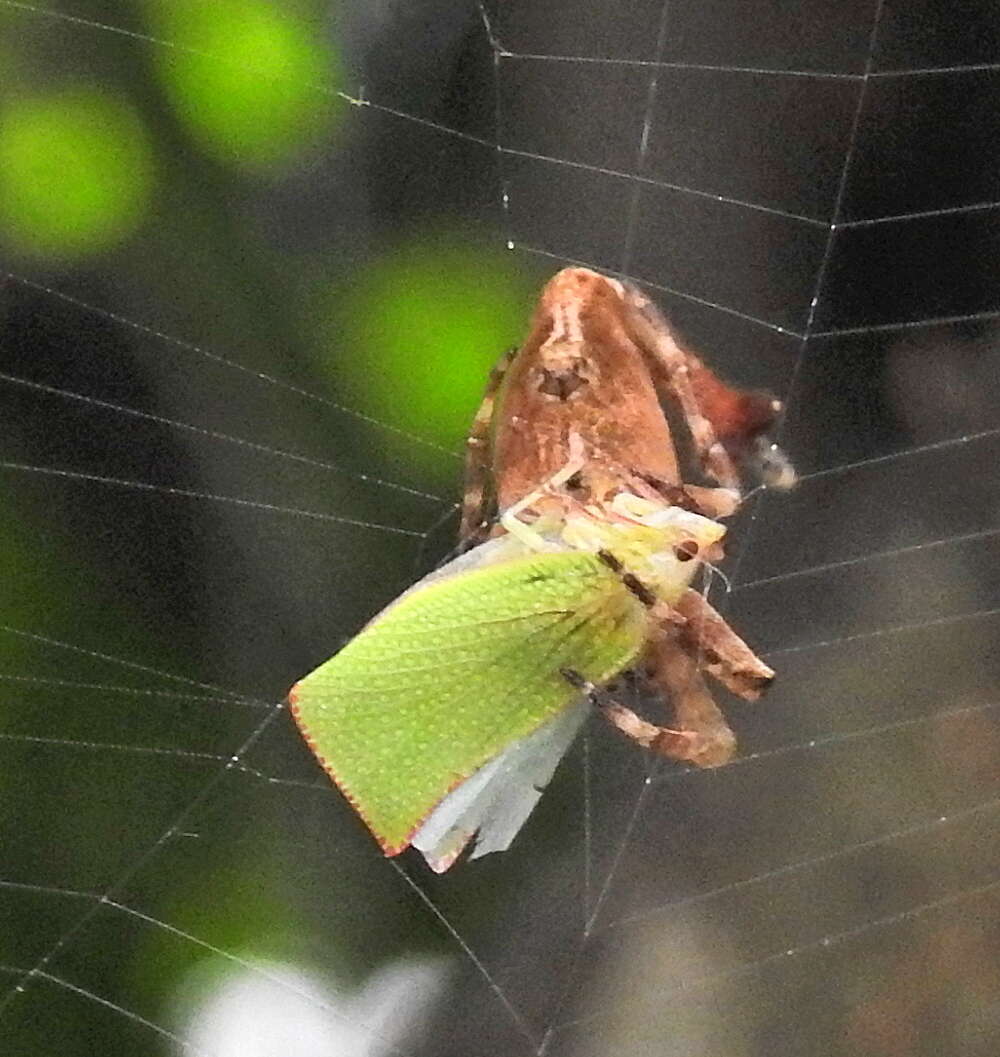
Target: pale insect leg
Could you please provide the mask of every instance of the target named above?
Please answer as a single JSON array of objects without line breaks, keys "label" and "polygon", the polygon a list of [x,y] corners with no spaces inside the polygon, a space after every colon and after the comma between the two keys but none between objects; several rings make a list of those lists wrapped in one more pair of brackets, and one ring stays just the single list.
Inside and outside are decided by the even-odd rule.
[{"label": "pale insect leg", "polygon": [[569,459],[563,467],[540,487],[505,510],[499,519],[502,527],[532,551],[543,551],[563,549],[545,540],[541,534],[520,519],[520,513],[534,505],[545,496],[550,495],[583,469],[587,461],[582,440],[578,434],[571,432],[568,439]]},{"label": "pale insect leg", "polygon": [[726,488],[669,483],[650,474],[641,474],[620,470],[623,479],[627,478],[636,494],[701,514],[706,517],[716,520],[733,515],[742,503],[739,492]]}]

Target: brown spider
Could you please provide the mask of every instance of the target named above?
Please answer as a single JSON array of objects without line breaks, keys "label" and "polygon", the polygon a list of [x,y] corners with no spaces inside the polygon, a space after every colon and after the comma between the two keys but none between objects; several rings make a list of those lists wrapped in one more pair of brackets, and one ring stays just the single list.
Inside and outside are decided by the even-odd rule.
[{"label": "brown spider", "polygon": [[[460,537],[468,545],[510,530],[513,520],[497,514],[526,511],[538,518],[569,505],[603,511],[622,493],[637,494],[714,519],[731,515],[740,504],[740,469],[754,467],[768,486],[785,489],[794,484],[795,471],[767,435],[783,406],[767,393],[738,391],[726,385],[679,341],[658,309],[636,288],[581,267],[560,271],[543,289],[526,343],[504,355],[493,371],[469,434]],[[659,606],[661,634],[651,636],[640,668],[653,687],[673,703],[674,719],[669,729],[650,724],[582,680],[611,722],[629,736],[664,755],[705,767],[719,766],[732,758],[736,740],[700,674],[706,671],[734,693],[750,701],[759,697],[774,676],[698,591],[688,588],[672,607]],[[675,406],[686,427],[697,471],[716,486],[684,483],[661,395]],[[723,556],[720,543],[699,557],[715,561]]]}]

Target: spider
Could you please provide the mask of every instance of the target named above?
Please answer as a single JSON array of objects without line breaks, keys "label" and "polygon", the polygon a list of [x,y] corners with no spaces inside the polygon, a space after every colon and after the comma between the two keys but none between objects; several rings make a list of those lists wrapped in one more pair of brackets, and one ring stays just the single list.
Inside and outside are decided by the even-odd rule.
[{"label": "spider", "polygon": [[[466,551],[415,585],[371,621],[343,650],[300,681],[290,695],[292,711],[308,743],[390,856],[416,845],[435,870],[446,870],[478,831],[474,856],[506,848],[523,824],[592,704],[622,733],[658,754],[702,767],[720,766],[732,758],[736,741],[702,678],[705,671],[742,698],[756,699],[774,676],[690,583],[698,566],[721,559],[724,530],[717,519],[731,515],[740,503],[740,471],[754,467],[772,487],[790,487],[795,473],[766,433],[782,409],[770,395],[730,389],[678,342],[666,321],[637,289],[584,268],[559,272],[543,290],[527,341],[495,368],[469,434],[460,534]],[[605,687],[625,671],[637,672],[674,709],[671,726],[655,725],[616,700]],[[684,483],[661,393],[679,410],[702,483]]]},{"label": "spider", "polygon": [[[740,465],[755,469],[769,486],[786,490],[795,482],[794,470],[767,434],[783,407],[771,394],[737,391],[725,385],[695,355],[680,344],[666,320],[638,289],[586,269],[570,268],[559,272],[543,290],[528,338],[519,349],[509,350],[494,369],[468,437],[460,539],[474,543],[496,520],[497,511],[507,511],[498,531],[515,530],[514,513],[576,503],[607,510],[614,497],[634,493],[713,518],[730,516],[739,505]],[[700,673],[702,668],[742,698],[756,699],[773,676],[698,592],[688,588],[665,619],[667,632],[651,640],[645,661],[645,676],[674,703],[675,725],[689,736],[658,739],[649,724],[625,719],[627,710],[605,706],[605,714],[637,741],[655,743],[663,754],[704,766],[717,766],[730,760],[736,744]],[[722,487],[683,484],[670,425],[660,405],[660,392],[675,402],[687,426],[700,472]],[[550,487],[537,491],[539,480],[568,484],[561,496]],[[578,447],[572,473],[563,472],[572,444]],[[701,558],[721,558],[721,546]]]}]

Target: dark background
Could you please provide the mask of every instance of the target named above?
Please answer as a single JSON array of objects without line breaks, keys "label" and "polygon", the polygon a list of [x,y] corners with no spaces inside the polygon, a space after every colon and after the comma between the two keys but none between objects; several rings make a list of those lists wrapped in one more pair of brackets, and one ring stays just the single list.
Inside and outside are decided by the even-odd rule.
[{"label": "dark background", "polygon": [[[998,800],[998,583],[997,120],[1000,20],[992,4],[846,2],[503,0],[484,11],[466,0],[351,5],[68,1],[45,10],[0,3],[0,226],[5,264],[1,308],[0,724],[0,1023],[11,1055],[167,1052],[292,1054],[824,1055],[993,1057],[1000,1043]],[[644,282],[695,348],[734,381],[768,387],[788,400],[781,440],[805,478],[790,497],[759,496],[731,528],[728,615],[780,673],[761,705],[724,702],[741,741],[742,760],[714,774],[659,768],[595,723],[580,740],[513,849],[434,878],[417,858],[388,863],[316,767],[278,703],[288,688],[450,547],[462,440],[491,360],[520,336],[539,283],[570,260]]]}]

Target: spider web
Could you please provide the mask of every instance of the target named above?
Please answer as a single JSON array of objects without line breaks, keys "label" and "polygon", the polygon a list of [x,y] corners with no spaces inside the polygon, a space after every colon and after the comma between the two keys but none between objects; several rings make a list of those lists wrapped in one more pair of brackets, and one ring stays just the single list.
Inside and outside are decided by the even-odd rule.
[{"label": "spider web", "polygon": [[[728,376],[785,396],[782,441],[804,476],[790,497],[757,494],[731,529],[730,592],[718,602],[780,674],[765,703],[728,706],[743,756],[717,773],[659,767],[597,725],[587,730],[511,851],[433,878],[416,860],[384,861],[300,743],[280,702],[287,686],[412,580],[414,565],[448,546],[437,527],[455,494],[381,446],[389,439],[424,448],[428,439],[327,397],[302,361],[276,353],[295,333],[278,295],[246,325],[248,298],[213,275],[212,261],[234,262],[208,237],[178,266],[160,244],[146,274],[7,272],[2,469],[14,512],[5,542],[13,587],[4,609],[4,859],[0,1013],[12,1054],[103,1052],[497,1054],[994,1054],[1000,1035],[997,670],[998,415],[994,95],[1000,60],[996,13],[968,4],[959,25],[944,2],[803,4],[783,16],[767,4],[634,2],[627,10],[583,0],[509,0],[495,9],[455,1],[386,23],[413,63],[383,63],[348,100],[351,133],[393,139],[388,178],[350,151],[316,161],[290,197],[245,207],[307,245],[314,224],[342,253],[363,176],[388,221],[462,211],[538,280],[568,261],[635,278],[652,290],[688,339]],[[112,17],[98,5],[3,3],[23,28],[133,63],[185,45],[147,33],[138,6]],[[466,99],[442,108],[413,89],[434,79],[455,40],[462,40]],[[287,290],[260,257],[242,265],[250,290]]]}]

